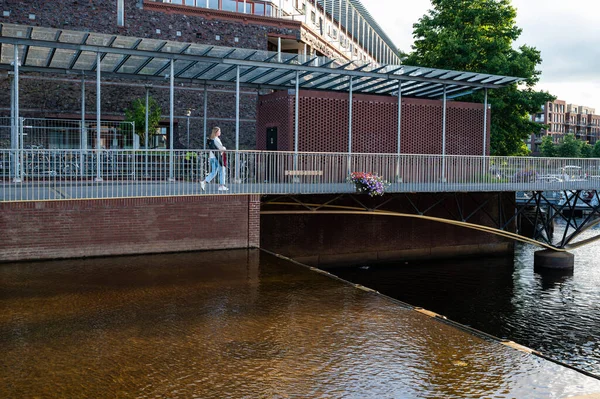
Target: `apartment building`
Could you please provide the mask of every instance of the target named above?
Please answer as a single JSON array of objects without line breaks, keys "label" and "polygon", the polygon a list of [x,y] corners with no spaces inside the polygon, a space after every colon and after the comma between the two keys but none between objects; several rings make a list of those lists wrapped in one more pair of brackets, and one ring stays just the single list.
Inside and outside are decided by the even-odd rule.
[{"label": "apartment building", "polygon": [[586,141],[592,145],[600,138],[600,115],[596,115],[595,108],[574,104],[569,104],[563,100],[556,100],[552,102],[548,102],[542,106],[540,112],[532,116],[533,121],[547,125],[547,129],[542,129],[538,134],[532,135],[530,142],[528,143],[529,147],[535,155],[539,152],[539,146],[544,136],[551,136],[556,143],[567,134],[572,134],[579,140]]}]

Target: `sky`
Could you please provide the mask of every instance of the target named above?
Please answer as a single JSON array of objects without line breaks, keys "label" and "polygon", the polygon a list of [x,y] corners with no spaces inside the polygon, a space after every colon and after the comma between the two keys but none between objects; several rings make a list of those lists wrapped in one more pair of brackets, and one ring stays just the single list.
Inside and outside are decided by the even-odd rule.
[{"label": "sky", "polygon": [[[525,44],[541,51],[542,62],[538,67],[542,72],[540,81],[536,87],[537,90],[544,90],[569,103],[588,106],[596,109],[596,114],[600,113],[600,15],[600,2],[596,0],[578,0],[575,4],[562,0],[512,0],[512,4],[517,10],[516,25],[523,30],[520,37],[516,42],[516,47]],[[430,0],[360,0],[398,48],[409,53],[413,42],[411,26],[431,8]]]}]

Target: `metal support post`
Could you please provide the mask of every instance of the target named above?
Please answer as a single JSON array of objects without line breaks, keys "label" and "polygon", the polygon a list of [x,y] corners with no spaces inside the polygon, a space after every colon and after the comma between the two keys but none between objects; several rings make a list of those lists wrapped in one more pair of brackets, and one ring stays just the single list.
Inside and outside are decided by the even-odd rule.
[{"label": "metal support post", "polygon": [[101,170],[101,160],[102,156],[101,145],[101,81],[101,57],[99,51],[96,55],[96,176],[95,181],[102,181]]},{"label": "metal support post", "polygon": [[295,96],[294,119],[294,170],[298,170],[298,158],[299,136],[299,79],[300,79],[299,75],[299,71],[296,71],[295,82]]},{"label": "metal support post", "polygon": [[352,109],[353,103],[353,78],[354,77],[350,76],[349,85],[349,108],[348,113],[349,111],[348,119],[349,117],[348,142],[348,161],[347,170],[349,176],[352,172],[351,168],[352,148],[352,119],[353,107]]},{"label": "metal support post", "polygon": [[145,136],[144,140],[145,152],[144,163],[145,161],[145,177],[149,177],[148,168],[148,158],[149,136],[149,125],[148,127],[149,121],[149,92],[150,88],[147,84],[145,88],[146,89],[145,102]]},{"label": "metal support post", "polygon": [[397,136],[397,161],[396,178],[396,182],[401,183],[402,181],[401,171],[400,164],[401,160],[400,156],[401,152],[401,132],[402,110],[402,82],[398,80],[398,113]]},{"label": "metal support post", "polygon": [[442,125],[443,123],[442,130],[442,162],[441,181],[446,182],[445,170],[445,166],[446,138],[446,129],[447,107],[446,84],[443,87],[443,102]]},{"label": "metal support post", "polygon": [[277,47],[277,58],[278,62],[280,62],[282,61],[281,54],[281,37],[278,37],[277,40],[278,40]]},{"label": "metal support post", "polygon": [[240,121],[240,68],[238,64],[236,67],[236,90],[235,105],[236,109],[235,130],[235,166],[235,173],[234,180],[237,184],[239,181],[239,165],[240,161],[239,148],[239,143]]},{"label": "metal support post", "polygon": [[207,134],[207,111],[208,107],[207,105],[208,95],[207,90],[207,86],[205,83],[204,88],[203,109],[203,150],[206,150]]},{"label": "metal support post", "polygon": [[19,65],[18,46],[14,44],[14,78],[13,82],[14,88],[14,121],[16,144],[17,153],[15,157],[16,164],[13,182],[22,182],[23,170],[23,149],[22,122],[20,117],[19,102]]},{"label": "metal support post", "polygon": [[484,158],[483,157],[482,164],[482,175],[485,175],[487,167],[486,166],[485,158],[487,154],[487,121],[488,99],[488,92],[486,87],[484,90],[484,103],[483,136],[483,150],[482,154]]},{"label": "metal support post", "polygon": [[169,181],[175,181],[174,172],[174,116],[173,118],[174,110],[174,59],[170,59],[170,72],[169,76],[170,82],[170,99],[169,132]]},{"label": "metal support post", "polygon": [[85,77],[86,76],[82,75],[81,82],[81,107],[80,146],[81,151],[80,154],[80,170],[81,176],[87,175],[86,166],[86,152],[88,147],[87,136],[87,129],[85,123],[86,102],[85,101]]},{"label": "metal support post", "polygon": [[191,109],[189,109],[186,111],[187,123],[186,129],[187,143],[187,149],[191,148],[190,147],[190,123]]}]

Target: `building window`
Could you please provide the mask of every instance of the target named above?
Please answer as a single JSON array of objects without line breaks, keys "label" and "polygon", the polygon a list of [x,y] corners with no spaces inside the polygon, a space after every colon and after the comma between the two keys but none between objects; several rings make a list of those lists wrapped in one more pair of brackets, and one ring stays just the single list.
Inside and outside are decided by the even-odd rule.
[{"label": "building window", "polygon": [[118,26],[124,26],[124,0],[118,0],[117,3],[117,22]]},{"label": "building window", "polygon": [[237,4],[236,0],[221,0],[222,2],[222,10],[227,11],[233,11],[233,12],[237,11],[236,8]]},{"label": "building window", "polygon": [[262,3],[255,3],[254,6],[254,14],[257,15],[264,15],[265,11],[265,5]]}]

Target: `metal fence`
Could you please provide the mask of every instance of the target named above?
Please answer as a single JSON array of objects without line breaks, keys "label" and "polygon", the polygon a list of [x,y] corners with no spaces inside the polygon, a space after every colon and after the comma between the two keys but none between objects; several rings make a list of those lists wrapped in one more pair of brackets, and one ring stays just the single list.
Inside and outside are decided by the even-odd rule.
[{"label": "metal fence", "polygon": [[133,149],[139,147],[138,136],[134,134],[134,122],[114,121],[101,121],[98,132],[96,120],[89,120],[34,118],[18,118],[17,123],[14,127],[10,117],[0,117],[0,148],[11,148],[11,132],[13,128],[17,130],[15,137],[19,137],[15,146],[24,149],[95,149],[99,140],[102,149]]},{"label": "metal fence", "polygon": [[517,157],[442,156],[442,155],[313,153],[250,151],[227,151],[224,172],[228,192],[218,190],[219,175],[203,189],[199,183],[210,173],[209,151],[199,150],[64,150],[32,149],[14,150],[2,149],[0,153],[0,201],[19,201],[121,197],[172,196],[216,194],[281,194],[346,193],[355,192],[355,186],[347,180],[351,172],[366,172],[376,174],[389,182],[385,192],[534,191],[593,190],[600,189],[600,159],[531,158]]}]

